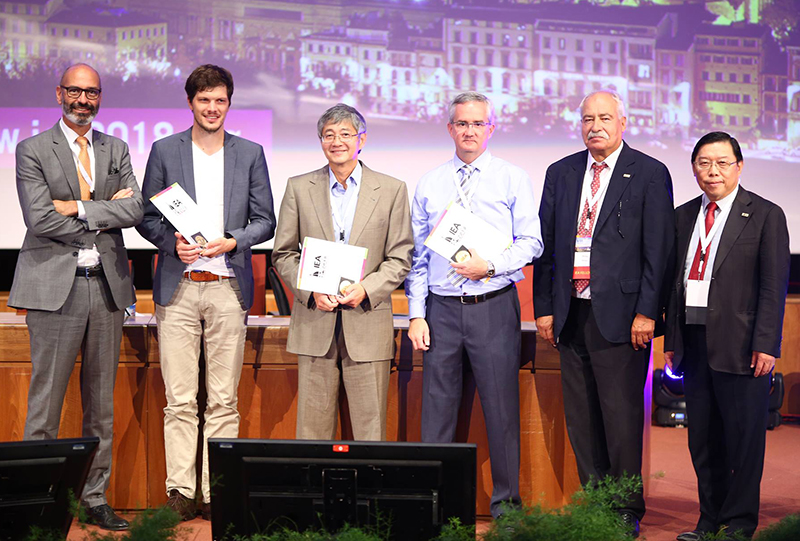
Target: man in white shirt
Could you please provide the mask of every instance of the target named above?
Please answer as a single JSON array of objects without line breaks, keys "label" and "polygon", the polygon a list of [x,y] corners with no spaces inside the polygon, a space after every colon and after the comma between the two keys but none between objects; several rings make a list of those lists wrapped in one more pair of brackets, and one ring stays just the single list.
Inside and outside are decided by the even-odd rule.
[{"label": "man in white shirt", "polygon": [[142,219],[142,198],[131,167],[127,143],[92,129],[92,122],[99,109],[102,93],[99,74],[87,64],[76,64],[65,71],[56,90],[56,98],[63,111],[61,120],[49,130],[19,143],[16,150],[16,172],[17,188],[27,232],[20,252],[8,306],[29,310],[26,319],[30,335],[32,370],[24,439],[55,439],[58,435],[62,405],[78,351],[82,350],[81,385],[84,436],[96,436],[101,440],[80,499],[90,521],[107,530],[126,530],[129,523],[115,514],[105,499],[111,473],[113,422],[113,394],[125,308],[135,301],[121,228],[134,226]]},{"label": "man in white shirt", "polygon": [[[143,187],[146,203],[144,219],[137,230],[160,249],[153,289],[158,327],[161,368],[167,396],[164,425],[166,454],[168,505],[188,521],[195,516],[197,435],[198,431],[197,402],[200,341],[204,343],[207,399],[203,428],[202,515],[209,520],[211,494],[208,470],[207,440],[211,437],[238,437],[239,417],[237,406],[237,390],[243,362],[247,313],[252,304],[254,287],[251,263],[251,247],[272,238],[275,225],[266,161],[260,145],[224,132],[224,124],[233,92],[233,78],[225,68],[204,64],[193,71],[185,85],[188,103],[194,119],[191,129],[155,142],[147,164]],[[205,221],[203,226],[221,232],[221,236],[200,245],[182,236],[148,199],[176,181],[195,200]]]}]

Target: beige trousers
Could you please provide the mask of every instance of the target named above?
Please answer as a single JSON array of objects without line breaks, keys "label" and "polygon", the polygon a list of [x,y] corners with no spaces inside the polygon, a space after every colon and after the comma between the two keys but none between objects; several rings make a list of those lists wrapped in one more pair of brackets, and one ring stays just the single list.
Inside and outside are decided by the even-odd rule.
[{"label": "beige trousers", "polygon": [[242,368],[246,328],[247,311],[241,308],[239,287],[235,278],[209,282],[192,282],[184,277],[167,306],[156,305],[161,369],[166,391],[167,406],[164,410],[164,429],[167,473],[166,485],[167,493],[174,488],[186,497],[194,498],[196,490],[196,465],[198,430],[198,409],[199,363],[200,341],[202,337],[205,352],[207,401],[204,417],[201,489],[204,502],[210,502],[211,494],[209,475],[207,439],[214,437],[238,438],[239,420],[237,392]]},{"label": "beige trousers", "polygon": [[360,440],[386,441],[387,400],[391,360],[361,362],[353,361],[348,355],[342,331],[337,324],[337,331],[328,352],[324,357],[298,356],[298,408],[296,432],[297,439],[334,440],[337,426],[340,377],[343,381],[347,397],[354,438]]}]

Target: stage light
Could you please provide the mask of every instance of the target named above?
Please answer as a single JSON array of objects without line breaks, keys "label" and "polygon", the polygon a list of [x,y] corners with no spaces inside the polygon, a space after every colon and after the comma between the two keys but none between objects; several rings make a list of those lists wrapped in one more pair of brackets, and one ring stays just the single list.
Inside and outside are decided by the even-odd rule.
[{"label": "stage light", "polygon": [[653,373],[653,399],[657,407],[653,410],[653,423],[659,426],[685,427],[688,423],[688,417],[686,411],[686,403],[684,395],[683,377],[672,372],[668,366],[663,369],[656,369]]}]

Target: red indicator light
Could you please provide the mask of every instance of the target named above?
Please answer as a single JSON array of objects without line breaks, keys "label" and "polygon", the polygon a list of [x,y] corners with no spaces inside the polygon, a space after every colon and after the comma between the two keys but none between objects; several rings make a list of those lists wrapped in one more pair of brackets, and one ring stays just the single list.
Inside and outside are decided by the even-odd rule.
[{"label": "red indicator light", "polygon": [[349,451],[349,445],[345,445],[337,444],[338,445],[333,445],[333,451],[335,452],[344,453],[348,453]]}]

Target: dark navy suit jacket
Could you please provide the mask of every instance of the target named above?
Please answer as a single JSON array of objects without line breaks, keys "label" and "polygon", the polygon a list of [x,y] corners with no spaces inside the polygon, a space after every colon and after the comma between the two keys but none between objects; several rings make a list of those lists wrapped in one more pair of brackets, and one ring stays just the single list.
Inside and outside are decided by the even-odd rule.
[{"label": "dark navy suit jacket", "polygon": [[[664,285],[670,273],[675,232],[671,177],[666,165],[624,144],[613,172],[596,224],[592,242],[590,283],[593,312],[602,335],[610,343],[630,342],[632,322],[637,312],[657,321],[657,334],[662,331],[664,309],[669,291]],[[564,327],[570,305],[574,251],[581,192],[586,169],[588,149],[564,158],[548,167],[539,213],[544,243],[544,254],[534,264],[534,309],[536,317],[554,315],[554,336],[558,337]]]},{"label": "dark navy suit jacket", "polygon": [[[251,247],[272,238],[276,223],[267,167],[262,146],[226,132],[224,138],[224,221],[225,233],[236,239],[237,247],[228,257],[243,298],[243,309],[249,309],[252,304],[254,287],[251,262]],[[175,248],[175,228],[167,221],[150,200],[152,196],[176,182],[183,187],[189,196],[196,200],[193,165],[191,129],[154,142],[147,164],[142,190],[145,202],[144,218],[136,230],[159,249],[159,258],[153,285],[153,298],[157,304],[166,305],[177,288],[186,266],[178,257]]]}]

